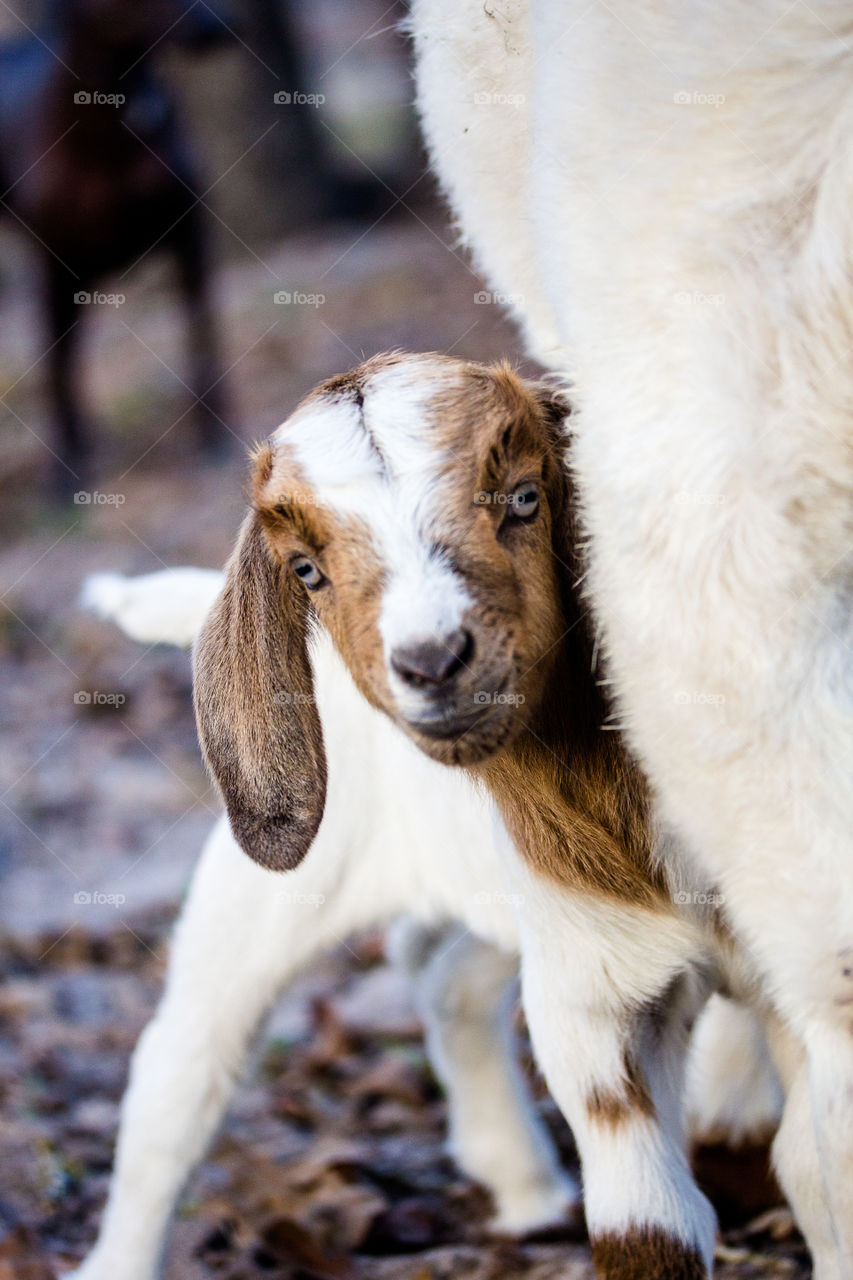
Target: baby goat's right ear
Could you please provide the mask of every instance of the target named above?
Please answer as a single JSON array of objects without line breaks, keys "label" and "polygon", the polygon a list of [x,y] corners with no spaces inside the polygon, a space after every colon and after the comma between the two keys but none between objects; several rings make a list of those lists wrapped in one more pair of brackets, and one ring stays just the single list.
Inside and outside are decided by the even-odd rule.
[{"label": "baby goat's right ear", "polygon": [[202,629],[194,651],[194,695],[198,729],[204,756],[223,794],[234,837],[246,853],[269,870],[293,869],[307,853],[319,826],[325,802],[326,762],[320,720],[313,694],[313,679],[307,650],[308,606],[306,595],[269,550],[257,513],[248,515],[227,568],[225,585]]}]

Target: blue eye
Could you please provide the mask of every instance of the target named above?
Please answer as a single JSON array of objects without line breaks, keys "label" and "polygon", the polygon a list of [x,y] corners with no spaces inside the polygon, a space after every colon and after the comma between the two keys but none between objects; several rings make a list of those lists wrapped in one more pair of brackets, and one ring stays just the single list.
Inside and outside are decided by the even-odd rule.
[{"label": "blue eye", "polygon": [[314,563],[306,557],[298,557],[291,562],[294,572],[309,590],[316,590],[325,580],[324,576]]},{"label": "blue eye", "polygon": [[529,482],[524,482],[513,491],[509,505],[509,512],[515,519],[532,519],[538,511],[540,498],[537,486]]}]

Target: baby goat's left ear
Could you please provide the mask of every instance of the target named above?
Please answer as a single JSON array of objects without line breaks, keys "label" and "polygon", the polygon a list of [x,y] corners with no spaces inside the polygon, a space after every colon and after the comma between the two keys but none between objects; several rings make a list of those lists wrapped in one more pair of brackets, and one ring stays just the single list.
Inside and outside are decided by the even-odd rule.
[{"label": "baby goat's left ear", "polygon": [[225,585],[202,629],[194,653],[194,695],[198,729],[204,756],[223,794],[234,837],[246,853],[268,869],[279,871],[295,868],[307,852],[317,832],[324,809],[326,786],[326,760],[307,647],[309,619],[307,597],[269,550],[257,512],[247,517],[227,569]]}]

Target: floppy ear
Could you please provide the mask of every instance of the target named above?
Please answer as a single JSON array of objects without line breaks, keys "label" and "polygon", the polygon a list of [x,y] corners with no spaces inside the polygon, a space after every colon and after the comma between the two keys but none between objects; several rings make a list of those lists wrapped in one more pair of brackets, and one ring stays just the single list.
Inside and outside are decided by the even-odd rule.
[{"label": "floppy ear", "polygon": [[194,696],[198,730],[205,759],[223,794],[234,837],[245,852],[262,865],[277,872],[295,867],[309,850],[322,818],[326,788],[326,761],[320,721],[313,694],[313,679],[307,651],[309,612],[307,598],[269,550],[257,513],[248,515],[227,568],[225,585],[202,629],[194,651]]}]

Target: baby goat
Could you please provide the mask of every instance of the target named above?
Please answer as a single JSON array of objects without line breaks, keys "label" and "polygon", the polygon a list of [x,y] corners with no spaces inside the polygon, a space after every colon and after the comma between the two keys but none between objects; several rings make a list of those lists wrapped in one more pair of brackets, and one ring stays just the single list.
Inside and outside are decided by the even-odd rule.
[{"label": "baby goat", "polygon": [[[462,774],[431,762],[364,701],[329,640],[319,629],[312,640],[311,661],[315,676],[311,694],[284,684],[276,692],[276,705],[300,714],[310,696],[323,723],[329,782],[324,818],[309,853],[285,879],[247,859],[236,843],[223,815],[208,838],[172,942],[166,992],[134,1055],[121,1121],[114,1173],[98,1243],[77,1274],[78,1280],[154,1280],[168,1223],[184,1182],[218,1125],[258,1023],[294,974],[357,930],[407,914],[393,929],[391,952],[412,978],[434,1070],[448,1092],[451,1152],[465,1171],[492,1191],[496,1210],[492,1229],[518,1234],[553,1223],[578,1206],[578,1190],[561,1166],[525,1088],[514,1054],[511,1018],[518,972],[517,931],[507,878],[492,839],[488,805]],[[84,601],[141,641],[188,644],[223,584],[222,574],[182,568],[131,580],[100,574],[89,580]]]},{"label": "baby goat", "polygon": [[[704,1277],[711,1265],[715,1216],[688,1172],[680,1114],[687,1027],[725,971],[727,983],[745,985],[706,893],[663,876],[645,790],[617,735],[601,730],[606,711],[591,673],[591,645],[578,600],[573,501],[565,462],[564,403],[550,388],[524,383],[511,373],[440,356],[381,356],[313,392],[255,457],[254,505],[196,650],[196,701],[203,747],[224,794],[234,836],[260,867],[238,857],[227,825],[218,825],[200,866],[179,930],[165,1001],[138,1049],[122,1120],[115,1181],[100,1242],[80,1274],[87,1280],[148,1280],[156,1263],[165,1223],[187,1171],[212,1132],[251,1030],[289,973],[336,937],[404,909],[427,919],[456,918],[479,936],[522,956],[525,1005],[539,1062],[576,1135],[584,1169],[587,1218],[599,1272],[609,1277]],[[464,1166],[491,1184],[517,1225],[546,1217],[572,1198],[528,1109],[522,1109],[511,1068],[476,1035],[478,1080],[459,1046],[466,1033],[433,1019],[433,1040],[446,1057],[457,1152]],[[495,1028],[494,997],[484,1003],[483,1027]],[[326,899],[315,913],[298,908],[309,897]],[[515,1179],[515,1188],[494,1187],[495,1173]]]}]

